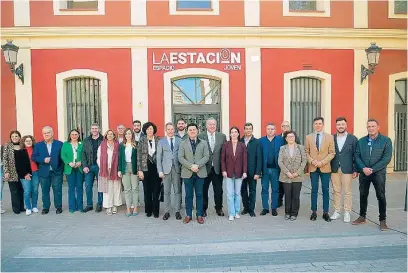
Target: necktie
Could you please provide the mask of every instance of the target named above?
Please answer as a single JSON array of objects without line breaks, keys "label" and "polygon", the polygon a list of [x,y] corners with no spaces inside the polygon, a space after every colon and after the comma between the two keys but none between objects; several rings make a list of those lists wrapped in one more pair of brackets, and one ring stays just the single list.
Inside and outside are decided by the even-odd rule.
[{"label": "necktie", "polygon": [[173,151],[174,150],[173,139],[174,138],[170,138],[170,142],[171,150]]},{"label": "necktie", "polygon": [[319,139],[320,135],[321,134],[317,133],[316,138],[316,147],[318,151],[320,147],[319,144],[320,146]]},{"label": "necktie", "polygon": [[214,151],[214,147],[215,143],[214,134],[213,135],[212,133],[210,143],[212,153]]}]

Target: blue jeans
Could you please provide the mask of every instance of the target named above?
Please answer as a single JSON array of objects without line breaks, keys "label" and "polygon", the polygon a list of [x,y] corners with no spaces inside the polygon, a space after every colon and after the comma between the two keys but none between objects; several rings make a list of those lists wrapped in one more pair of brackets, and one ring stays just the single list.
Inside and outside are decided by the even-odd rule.
[{"label": "blue jeans", "polygon": [[33,172],[32,175],[31,180],[20,179],[21,182],[24,190],[24,201],[26,208],[26,209],[30,210],[34,208],[37,208],[38,196],[39,179],[38,174],[37,172]]},{"label": "blue jeans", "polygon": [[83,175],[79,170],[75,170],[73,169],[71,173],[72,174],[66,175],[66,176],[68,184],[68,203],[69,211],[72,212],[78,211],[82,211],[83,207]]},{"label": "blue jeans", "polygon": [[55,208],[62,208],[62,188],[63,178],[62,174],[56,174],[54,171],[50,171],[48,177],[41,177],[39,178],[42,190],[43,209],[49,209],[51,204],[50,197],[50,189],[52,185],[54,200],[54,204]]},{"label": "blue jeans", "polygon": [[[96,164],[89,167],[89,171],[85,176],[85,187],[87,202],[87,206],[89,207],[93,207],[93,186],[95,178],[98,182],[98,178],[99,168]],[[103,199],[103,194],[102,192],[98,192],[98,197],[97,206],[98,206],[102,207]]]},{"label": "blue jeans", "polygon": [[319,168],[314,172],[311,172],[310,174],[312,190],[311,195],[311,210],[315,212],[317,211],[318,187],[319,189],[319,178],[320,176],[322,186],[323,198],[323,212],[329,213],[329,189],[331,173],[322,173]]},{"label": "blue jeans", "polygon": [[202,216],[203,210],[203,192],[204,178],[200,178],[196,175],[194,173],[192,177],[187,179],[183,179],[185,187],[185,193],[186,215],[192,218],[192,211],[194,192],[193,192],[195,189],[196,201],[196,205],[197,217]]},{"label": "blue jeans", "polygon": [[227,193],[228,211],[228,215],[230,216],[234,216],[238,214],[239,214],[241,199],[241,191],[242,179],[233,177],[234,178],[226,178]]},{"label": "blue jeans", "polygon": [[272,189],[271,196],[271,208],[273,209],[277,209],[278,205],[279,195],[279,173],[278,169],[274,169],[268,168],[266,173],[263,174],[261,182],[262,186],[261,196],[262,198],[262,203],[263,209],[269,210],[269,186],[270,184]]}]

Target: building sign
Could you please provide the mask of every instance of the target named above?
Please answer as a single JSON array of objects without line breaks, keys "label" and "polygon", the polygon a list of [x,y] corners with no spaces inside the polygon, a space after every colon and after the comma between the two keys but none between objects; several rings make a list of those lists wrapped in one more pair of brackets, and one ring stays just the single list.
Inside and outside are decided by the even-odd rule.
[{"label": "building sign", "polygon": [[241,52],[233,52],[229,49],[221,49],[220,51],[208,52],[173,52],[158,54],[153,52],[153,70],[158,71],[171,71],[177,69],[177,65],[183,65],[187,64],[192,65],[200,64],[213,65],[223,65],[223,70],[241,70]]}]

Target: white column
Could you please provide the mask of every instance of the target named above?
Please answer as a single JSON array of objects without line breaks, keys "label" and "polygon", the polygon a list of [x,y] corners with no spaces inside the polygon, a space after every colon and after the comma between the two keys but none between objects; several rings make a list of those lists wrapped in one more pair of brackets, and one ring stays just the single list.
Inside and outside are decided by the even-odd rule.
[{"label": "white column", "polygon": [[21,26],[30,26],[30,1],[28,0],[15,0],[13,1],[14,5],[14,26],[18,27]]},{"label": "white column", "polygon": [[368,76],[361,85],[361,64],[367,66],[367,59],[366,55],[365,50],[354,50],[354,135],[359,138],[367,134],[366,125],[368,118],[368,107],[369,103],[368,90]]},{"label": "white column", "polygon": [[245,26],[260,26],[260,0],[245,0],[244,5],[245,22]]},{"label": "white column", "polygon": [[131,0],[131,25],[134,26],[146,26],[147,24],[147,15],[146,4],[146,0]]},{"label": "white column", "polygon": [[[354,28],[368,28],[368,0],[358,0],[353,2],[354,12]],[[390,0],[390,2],[394,2],[392,1]]]},{"label": "white column", "polygon": [[254,129],[254,135],[259,138],[261,135],[262,130],[261,125],[261,51],[259,47],[254,48],[246,48],[245,54],[246,68],[246,122],[252,122]]},{"label": "white column", "polygon": [[133,120],[137,119],[143,123],[148,121],[148,75],[147,52],[147,47],[140,47],[131,49],[132,63],[132,108]]},{"label": "white column", "polygon": [[16,110],[17,128],[21,133],[22,135],[33,134],[33,116],[32,93],[31,70],[31,53],[30,49],[20,48],[18,52],[18,61],[16,67],[17,67],[22,63],[24,67],[24,85],[21,81],[16,75],[15,78],[15,84],[16,106]]}]

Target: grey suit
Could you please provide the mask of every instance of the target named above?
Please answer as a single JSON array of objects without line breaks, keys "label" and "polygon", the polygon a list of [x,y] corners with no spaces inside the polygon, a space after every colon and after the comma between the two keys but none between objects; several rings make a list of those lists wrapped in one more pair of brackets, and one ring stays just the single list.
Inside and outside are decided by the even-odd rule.
[{"label": "grey suit", "polygon": [[355,164],[355,154],[357,142],[357,138],[353,135],[348,133],[343,147],[341,151],[339,150],[337,140],[337,134],[334,135],[335,150],[336,154],[332,161],[330,162],[331,166],[332,173],[337,173],[340,166],[341,166],[342,173],[347,174],[351,174],[356,171]]},{"label": "grey suit", "polygon": [[207,178],[207,170],[205,167],[209,159],[208,145],[206,141],[201,140],[197,144],[195,153],[193,153],[192,147],[189,138],[185,139],[180,145],[178,154],[178,158],[181,165],[181,176],[184,180],[192,177],[193,173],[190,169],[191,165],[195,164],[199,166],[199,171],[196,175],[200,178]]},{"label": "grey suit", "polygon": [[207,169],[208,175],[204,182],[203,191],[203,209],[205,213],[208,207],[208,188],[212,182],[214,194],[215,208],[217,212],[222,209],[223,190],[222,183],[223,180],[221,172],[221,151],[223,146],[226,141],[226,137],[225,134],[219,132],[215,132],[215,142],[213,151],[211,150],[210,145],[210,141],[207,134],[207,130],[197,136],[201,139],[205,140],[208,144],[207,148],[210,155],[210,159],[207,164]]},{"label": "grey suit", "polygon": [[179,148],[181,141],[179,138],[173,137],[173,151],[171,150],[171,146],[169,143],[168,137],[165,137],[159,140],[157,150],[156,152],[157,168],[158,173],[164,173],[163,183],[164,191],[164,199],[165,213],[170,212],[171,204],[171,188],[172,184],[176,201],[176,212],[180,212],[181,204],[181,195],[180,172],[180,165],[178,159],[178,154]]}]

